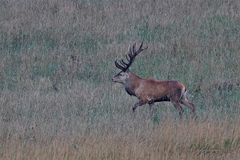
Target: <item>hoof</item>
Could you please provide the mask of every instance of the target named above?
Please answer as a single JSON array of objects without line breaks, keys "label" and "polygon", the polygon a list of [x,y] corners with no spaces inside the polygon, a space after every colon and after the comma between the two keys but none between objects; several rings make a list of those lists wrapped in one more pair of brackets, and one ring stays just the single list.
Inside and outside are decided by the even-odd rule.
[{"label": "hoof", "polygon": [[132,111],[135,112],[136,108],[134,107],[133,106]]}]

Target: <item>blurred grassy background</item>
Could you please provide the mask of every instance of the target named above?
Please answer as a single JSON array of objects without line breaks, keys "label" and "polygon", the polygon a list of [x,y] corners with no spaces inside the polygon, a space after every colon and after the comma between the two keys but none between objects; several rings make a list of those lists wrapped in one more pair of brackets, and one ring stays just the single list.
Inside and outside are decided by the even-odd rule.
[{"label": "blurred grassy background", "polygon": [[[124,148],[126,144],[120,141],[133,138],[133,144],[140,145],[142,136],[147,139],[143,142],[149,143],[136,150],[136,154],[123,156],[121,150],[117,152],[103,154],[99,157],[96,155],[106,152],[100,149],[101,145],[96,147],[99,152],[92,157],[81,149],[76,150],[86,153],[84,159],[94,159],[102,157],[104,159],[126,159],[127,156],[137,160],[138,154],[147,147],[164,147],[155,153],[168,159],[166,153],[178,153],[171,158],[175,160],[183,148],[179,149],[178,145],[184,144],[184,150],[200,150],[204,148],[209,154],[200,152],[183,155],[187,159],[201,158],[215,156],[209,150],[220,150],[225,159],[229,153],[228,148],[235,149],[230,152],[239,157],[238,153],[239,147],[238,127],[240,108],[239,102],[240,94],[240,62],[240,2],[236,0],[157,0],[145,1],[123,0],[119,1],[109,0],[40,0],[36,1],[26,0],[0,0],[0,121],[0,154],[10,159],[27,159],[35,156],[41,159],[54,159],[52,154],[59,153],[53,148],[57,146],[71,145],[72,141],[78,137],[86,137],[86,141],[78,142],[84,147],[88,146],[88,139],[94,137],[104,145],[104,138],[109,140],[109,146],[117,150],[113,144],[117,143]],[[142,77],[153,77],[159,79],[171,79],[178,80],[187,85],[190,94],[190,98],[197,106],[198,121],[191,125],[187,119],[183,124],[178,122],[177,113],[172,105],[167,103],[160,103],[155,105],[155,115],[149,118],[147,106],[141,108],[133,115],[130,110],[136,99],[129,97],[121,87],[111,82],[111,78],[117,71],[114,65],[114,60],[122,57],[127,52],[128,46],[141,41],[150,47],[136,59],[131,70]],[[160,140],[165,139],[168,134],[176,129],[182,134],[182,125],[190,131],[190,135],[186,140],[151,145],[153,136],[160,134]],[[204,135],[200,141],[195,131],[215,134],[215,132],[206,127],[213,124],[213,128],[224,128],[215,142],[208,143],[209,135]],[[36,151],[30,156],[19,153],[11,153],[15,158],[11,157],[7,147],[17,146],[26,150],[30,147],[35,147]],[[39,147],[43,144],[54,145],[50,153],[45,156],[37,156]],[[152,155],[150,151],[141,157],[147,159],[154,159],[155,151]],[[169,143],[176,147],[174,151],[163,149]],[[161,133],[161,129],[165,130],[168,125],[172,127],[169,131]],[[77,153],[75,158],[71,157],[69,159],[81,159]],[[152,130],[154,135],[147,138]],[[191,136],[192,141],[186,141]],[[185,115],[189,114],[185,108]],[[65,154],[71,154],[67,150]],[[113,155],[107,158],[108,154]],[[193,127],[198,125],[198,129]],[[221,158],[221,154],[216,154]]]}]

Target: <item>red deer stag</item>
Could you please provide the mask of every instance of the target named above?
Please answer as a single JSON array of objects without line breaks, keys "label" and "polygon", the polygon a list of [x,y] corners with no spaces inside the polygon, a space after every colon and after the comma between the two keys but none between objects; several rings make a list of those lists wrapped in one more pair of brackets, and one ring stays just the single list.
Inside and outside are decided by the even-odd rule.
[{"label": "red deer stag", "polygon": [[140,100],[136,103],[135,103],[132,109],[133,111],[134,112],[138,106],[143,106],[141,105],[149,104],[150,107],[156,102],[168,101],[172,103],[177,110],[178,110],[180,118],[182,118],[183,110],[182,106],[180,105],[184,105],[186,106],[190,109],[193,116],[195,116],[195,107],[193,103],[189,102],[189,101],[186,96],[186,87],[181,83],[177,81],[171,80],[165,80],[145,79],[141,78],[135,74],[129,71],[129,68],[133,62],[136,56],[144,50],[148,48],[147,47],[143,48],[143,41],[139,47],[136,51],[136,44],[129,48],[129,52],[126,56],[126,58],[127,62],[123,60],[123,59],[119,61],[117,60],[115,61],[115,65],[118,69],[122,70],[112,78],[112,81],[115,82],[123,84],[127,93],[132,96],[135,96]]}]

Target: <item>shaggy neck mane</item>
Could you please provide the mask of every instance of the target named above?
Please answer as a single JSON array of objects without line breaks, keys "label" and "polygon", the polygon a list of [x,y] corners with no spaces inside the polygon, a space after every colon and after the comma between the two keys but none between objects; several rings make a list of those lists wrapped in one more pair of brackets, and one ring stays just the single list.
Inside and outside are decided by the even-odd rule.
[{"label": "shaggy neck mane", "polygon": [[141,78],[135,74],[130,72],[129,73],[129,78],[126,83],[125,85],[125,89],[128,94],[131,95],[136,96],[135,91],[135,89],[139,87]]}]

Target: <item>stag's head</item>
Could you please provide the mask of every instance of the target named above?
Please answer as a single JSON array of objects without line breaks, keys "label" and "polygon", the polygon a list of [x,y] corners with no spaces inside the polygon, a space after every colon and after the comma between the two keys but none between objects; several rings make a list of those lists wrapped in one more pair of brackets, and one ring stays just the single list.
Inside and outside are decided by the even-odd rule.
[{"label": "stag's head", "polygon": [[122,70],[112,78],[112,81],[115,82],[125,84],[128,79],[130,74],[129,69],[129,68],[133,62],[136,56],[141,52],[146,49],[147,49],[147,47],[143,48],[142,49],[143,45],[143,41],[137,50],[136,49],[136,44],[135,44],[131,47],[129,47],[129,51],[127,55],[126,54],[126,58],[127,62],[126,62],[122,59],[118,61],[118,60],[115,61],[115,65],[118,69]]}]

